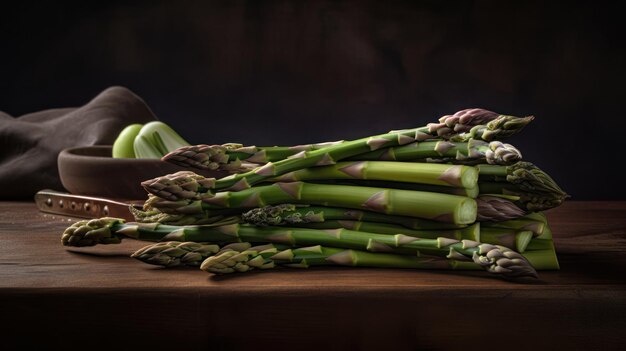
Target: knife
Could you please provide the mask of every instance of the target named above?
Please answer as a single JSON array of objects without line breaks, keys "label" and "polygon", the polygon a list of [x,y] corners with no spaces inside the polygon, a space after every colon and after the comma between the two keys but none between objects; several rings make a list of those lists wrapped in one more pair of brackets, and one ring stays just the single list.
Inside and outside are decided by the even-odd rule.
[{"label": "knife", "polygon": [[35,202],[39,210],[43,212],[57,214],[74,217],[85,218],[115,217],[124,219],[128,221],[134,221],[135,219],[128,208],[132,206],[139,209],[143,208],[141,203],[123,202],[105,198],[77,195],[46,189],[38,191],[35,195]]}]

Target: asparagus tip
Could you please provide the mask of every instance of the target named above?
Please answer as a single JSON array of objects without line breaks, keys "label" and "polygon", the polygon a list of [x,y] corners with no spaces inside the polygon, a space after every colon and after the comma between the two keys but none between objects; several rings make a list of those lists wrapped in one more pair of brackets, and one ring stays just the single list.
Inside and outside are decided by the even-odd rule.
[{"label": "asparagus tip", "polygon": [[102,218],[87,220],[81,220],[74,223],[63,232],[62,237],[62,245],[67,246],[81,247],[90,246],[94,246],[98,244],[116,244],[121,242],[123,236],[118,233],[115,233],[110,230],[112,226],[119,223],[124,223],[124,219],[109,217],[102,217]]},{"label": "asparagus tip", "polygon": [[479,252],[474,252],[472,258],[475,263],[486,268],[490,272],[500,274],[505,277],[513,278],[522,277],[529,277],[538,278],[537,272],[524,256],[506,247],[498,245],[482,244],[479,247]]}]

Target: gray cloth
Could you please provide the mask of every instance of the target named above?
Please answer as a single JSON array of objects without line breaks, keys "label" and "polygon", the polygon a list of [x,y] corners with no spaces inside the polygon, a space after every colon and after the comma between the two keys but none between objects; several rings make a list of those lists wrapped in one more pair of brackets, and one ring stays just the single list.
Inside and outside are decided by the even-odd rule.
[{"label": "gray cloth", "polygon": [[73,147],[95,145],[111,145],[124,127],[134,123],[145,123],[157,119],[142,99],[124,87],[109,87],[81,108],[62,108],[46,110],[28,114],[15,118],[0,111],[0,199],[14,199],[31,198],[38,190],[45,189],[64,190],[59,177],[57,165],[57,156],[62,149]]}]

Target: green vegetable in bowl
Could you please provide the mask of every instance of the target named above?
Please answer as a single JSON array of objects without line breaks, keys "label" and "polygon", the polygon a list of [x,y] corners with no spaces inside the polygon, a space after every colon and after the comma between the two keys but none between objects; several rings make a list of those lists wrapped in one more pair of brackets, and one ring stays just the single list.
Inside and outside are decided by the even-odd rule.
[{"label": "green vegetable in bowl", "polygon": [[114,143],[112,154],[113,158],[160,158],[169,152],[185,146],[191,145],[169,126],[161,121],[153,121],[144,125],[138,124],[133,124],[126,127],[120,133]]},{"label": "green vegetable in bowl", "polygon": [[176,132],[166,124],[160,121],[152,121],[143,126],[134,140],[134,153],[137,158],[160,158],[171,151],[184,146],[188,146],[191,145]]},{"label": "green vegetable in bowl", "polygon": [[131,124],[124,128],[120,133],[116,139],[113,145],[112,150],[112,158],[135,158],[134,145],[134,141],[143,126],[142,124]]}]

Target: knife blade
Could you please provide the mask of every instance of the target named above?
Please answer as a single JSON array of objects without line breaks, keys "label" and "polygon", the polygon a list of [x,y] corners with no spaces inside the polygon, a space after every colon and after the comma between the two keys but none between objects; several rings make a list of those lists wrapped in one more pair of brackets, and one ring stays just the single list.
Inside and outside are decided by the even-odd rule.
[{"label": "knife blade", "polygon": [[140,209],[142,205],[138,203],[126,202],[103,198],[71,194],[47,189],[38,191],[35,195],[35,202],[39,210],[46,213],[50,213],[74,217],[85,218],[115,217],[124,219],[128,221],[134,221],[135,219],[128,208],[132,206]]}]

